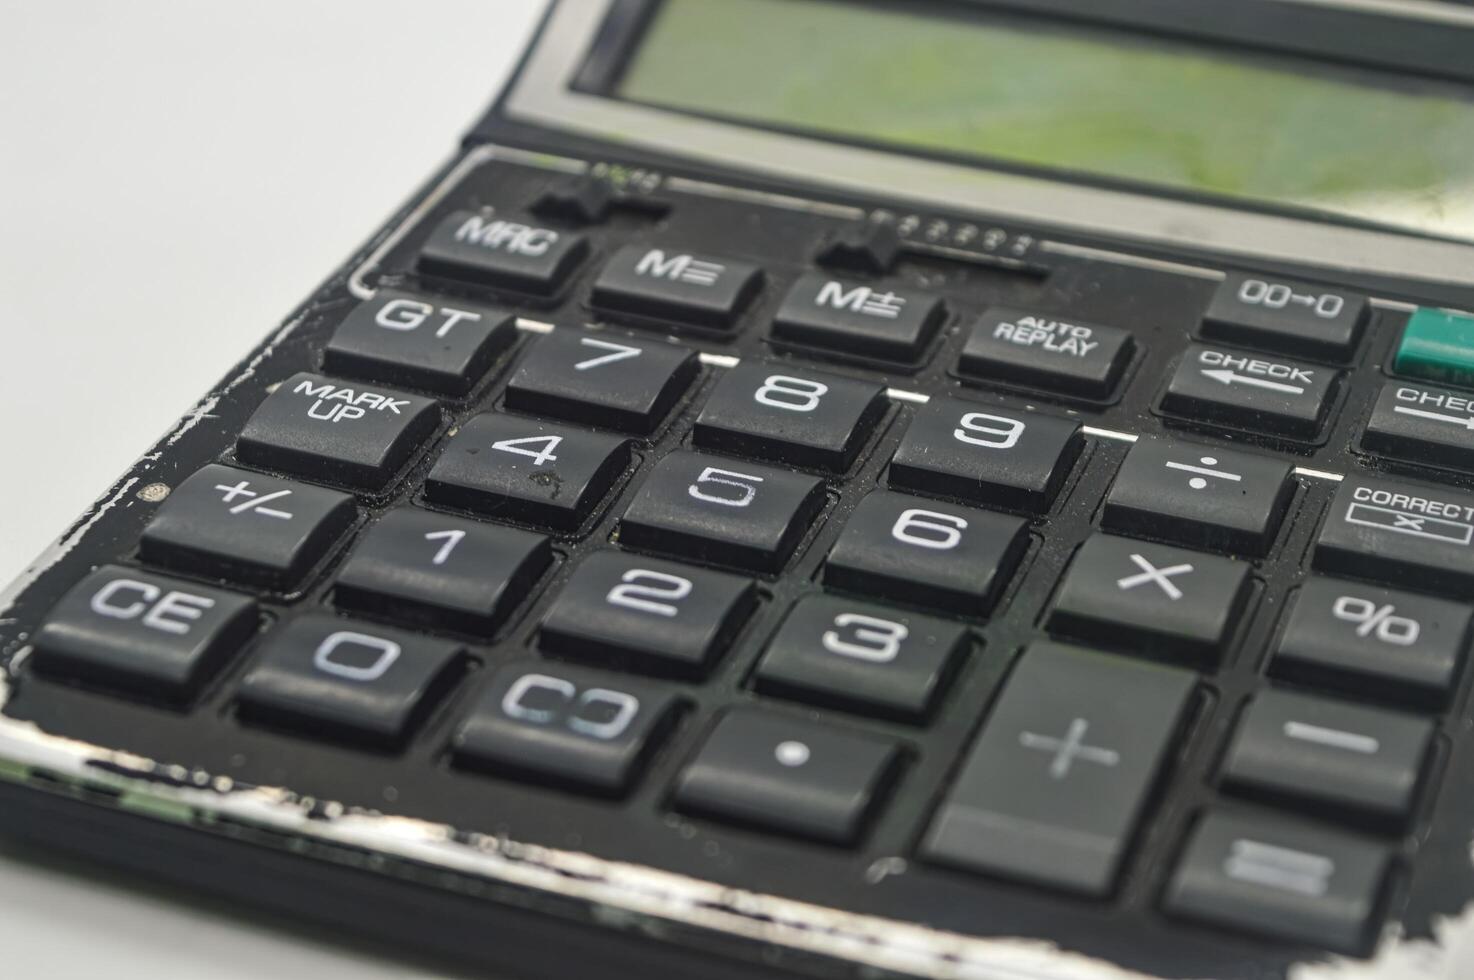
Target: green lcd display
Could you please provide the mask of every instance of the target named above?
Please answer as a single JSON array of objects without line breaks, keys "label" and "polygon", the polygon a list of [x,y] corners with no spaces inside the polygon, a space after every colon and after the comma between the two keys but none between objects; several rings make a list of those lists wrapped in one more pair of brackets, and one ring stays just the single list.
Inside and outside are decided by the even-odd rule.
[{"label": "green lcd display", "polygon": [[1474,240],[1474,91],[1456,86],[1248,51],[933,5],[808,0],[663,0],[616,88],[621,98],[746,122],[1186,190],[1313,210],[1449,238]]}]

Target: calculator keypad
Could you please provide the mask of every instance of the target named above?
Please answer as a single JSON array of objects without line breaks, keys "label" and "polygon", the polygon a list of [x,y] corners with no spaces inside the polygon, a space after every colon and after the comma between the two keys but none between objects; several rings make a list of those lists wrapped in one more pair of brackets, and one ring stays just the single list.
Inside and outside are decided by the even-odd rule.
[{"label": "calculator keypad", "polygon": [[[1393,337],[1406,314],[1344,290],[1231,271],[1223,282],[1079,257],[981,226],[795,211],[761,223],[733,219],[770,205],[545,174],[438,204],[323,302],[144,465],[154,472],[114,496],[85,545],[48,574],[49,612],[26,621],[13,704],[59,732],[330,800],[767,892],[776,867],[791,868],[781,896],[911,921],[927,906],[938,927],[1057,940],[1153,921],[1154,937],[1209,946],[1273,939],[1365,956],[1382,920],[1400,917],[1429,863],[1457,864],[1444,822],[1464,755],[1473,524],[1463,374],[1413,382]],[[1410,317],[1427,354],[1449,314],[1429,309]]]},{"label": "calculator keypad", "polygon": [[1255,697],[1243,714],[1223,765],[1222,779],[1234,791],[1292,800],[1305,807],[1342,820],[1364,817],[1400,827],[1412,806],[1431,741],[1433,725],[1424,718],[1281,690],[1268,690]]},{"label": "calculator keypad", "polygon": [[1033,310],[993,308],[974,324],[960,355],[959,370],[965,376],[1047,389],[1080,398],[1104,399],[1115,390],[1135,345],[1131,334],[1122,328],[1050,316]]},{"label": "calculator keypad", "polygon": [[1164,908],[1172,914],[1358,955],[1363,953],[1381,898],[1390,862],[1389,850],[1372,840],[1311,825],[1283,822],[1265,816],[1211,812],[1194,830],[1164,898]]},{"label": "calculator keypad", "polygon": [[1458,676],[1469,638],[1471,609],[1466,605],[1405,591],[1380,588],[1359,582],[1312,576],[1298,591],[1269,667],[1275,675],[1381,699],[1408,699],[1437,703],[1446,698]]},{"label": "calculator keypad", "polygon": [[761,269],[755,265],[724,256],[684,251],[674,246],[652,245],[628,245],[613,253],[593,283],[593,305],[607,311],[719,329],[728,328],[757,293],[764,279]]},{"label": "calculator keypad", "polygon": [[774,317],[772,334],[775,339],[843,352],[900,361],[912,361],[919,357],[946,316],[946,306],[939,296],[920,291],[832,278],[821,274],[807,274],[794,283]]},{"label": "calculator keypad", "polygon": [[1335,389],[1337,372],[1318,365],[1247,351],[1196,344],[1185,349],[1161,401],[1163,411],[1193,420],[1311,440],[1317,435]]},{"label": "calculator keypad", "polygon": [[1178,657],[1214,658],[1225,646],[1244,609],[1250,589],[1250,565],[1231,559],[1104,534],[1091,537],[1081,546],[1067,568],[1047,621],[1050,631],[1107,646]]},{"label": "calculator keypad", "polygon": [[1342,482],[1330,504],[1315,547],[1315,567],[1333,572],[1463,597],[1474,585],[1474,495],[1436,486],[1417,485],[1353,475]]},{"label": "calculator keypad", "polygon": [[557,291],[589,253],[588,237],[539,224],[534,220],[521,220],[492,213],[466,210],[450,214],[435,228],[419,254],[418,268],[427,275],[477,282],[533,294],[546,295]]}]

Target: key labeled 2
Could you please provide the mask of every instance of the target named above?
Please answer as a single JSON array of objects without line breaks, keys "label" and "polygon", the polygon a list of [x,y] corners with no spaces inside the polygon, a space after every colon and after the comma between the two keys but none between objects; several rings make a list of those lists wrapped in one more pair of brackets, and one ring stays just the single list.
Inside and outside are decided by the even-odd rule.
[{"label": "key labeled 2", "polygon": [[724,651],[748,617],[756,600],[752,579],[683,564],[605,550],[588,556],[579,564],[544,618],[538,641],[541,650],[552,655],[605,665],[687,677],[703,675]]}]

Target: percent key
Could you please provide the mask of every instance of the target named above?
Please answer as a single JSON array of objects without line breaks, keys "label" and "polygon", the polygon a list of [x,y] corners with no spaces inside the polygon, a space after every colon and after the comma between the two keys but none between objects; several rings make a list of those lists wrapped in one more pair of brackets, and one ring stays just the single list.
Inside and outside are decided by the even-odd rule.
[{"label": "percent key", "polygon": [[1271,662],[1271,672],[1277,676],[1329,686],[1385,700],[1435,704],[1445,700],[1457,677],[1470,625],[1470,608],[1457,603],[1391,589],[1384,589],[1315,576],[1298,591],[1287,626]]}]

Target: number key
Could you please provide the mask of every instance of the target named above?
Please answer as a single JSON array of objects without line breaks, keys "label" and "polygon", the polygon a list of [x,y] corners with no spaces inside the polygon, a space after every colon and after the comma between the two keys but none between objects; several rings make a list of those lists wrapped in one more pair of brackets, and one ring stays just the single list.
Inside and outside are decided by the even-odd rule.
[{"label": "number key", "polygon": [[816,596],[799,601],[769,645],[756,673],[758,689],[821,704],[833,704],[914,721],[925,717],[935,705],[966,647],[964,627],[944,620],[879,607],[834,596]]},{"label": "number key", "polygon": [[513,519],[561,529],[575,528],[604,497],[629,460],[628,443],[624,438],[497,413],[485,413],[465,423],[432,469],[426,483],[426,494],[434,501],[480,511],[492,517]]},{"label": "number key", "polygon": [[574,572],[543,621],[538,646],[546,653],[655,672],[694,676],[703,673],[726,648],[749,614],[755,600],[752,580],[723,573],[610,551],[589,555]]},{"label": "number key", "polygon": [[534,533],[454,518],[407,506],[390,511],[366,533],[341,569],[335,595],[340,605],[403,616],[425,622],[485,633],[494,629],[551,561],[547,539]]},{"label": "number key", "polygon": [[484,694],[454,737],[454,760],[459,767],[494,770],[617,796],[629,787],[644,760],[676,719],[680,703],[674,692],[651,684],[578,668],[532,662],[504,664],[495,671]]},{"label": "number key", "polygon": [[385,748],[401,745],[438,699],[459,677],[464,656],[459,645],[412,633],[374,627],[322,614],[301,616],[269,636],[263,651],[242,682],[240,696],[242,716],[248,720],[301,731],[314,736],[338,736]]},{"label": "number key", "polygon": [[1048,508],[1083,446],[1079,422],[1028,412],[1016,412],[948,398],[935,398],[917,411],[890,465],[889,478],[891,486],[933,495],[954,496],[1015,509],[1039,512]]},{"label": "number key", "polygon": [[711,562],[776,572],[784,563],[824,502],[823,484],[816,478],[779,469],[679,450],[663,458],[652,471],[620,521],[619,542],[637,549],[648,549]]},{"label": "number key", "polygon": [[1028,543],[1026,522],[1021,518],[929,501],[880,489],[869,494],[854,511],[828,557],[824,569],[824,583],[843,589],[974,615],[986,614],[1014,571]]},{"label": "number key", "polygon": [[846,470],[887,407],[882,387],[877,384],[813,372],[795,373],[782,365],[755,363],[729,368],[718,383],[697,420],[693,437],[696,445],[742,455],[750,455],[798,465]]},{"label": "number key", "polygon": [[653,432],[696,375],[699,364],[695,352],[672,344],[636,341],[615,333],[558,329],[538,340],[509,382],[505,399],[508,408],[641,434]]}]

